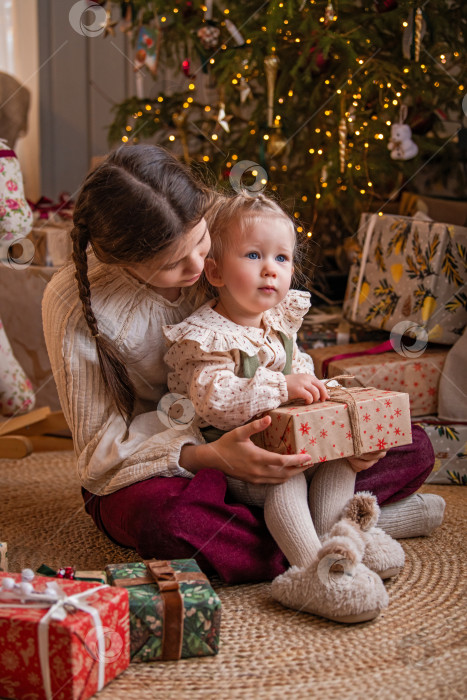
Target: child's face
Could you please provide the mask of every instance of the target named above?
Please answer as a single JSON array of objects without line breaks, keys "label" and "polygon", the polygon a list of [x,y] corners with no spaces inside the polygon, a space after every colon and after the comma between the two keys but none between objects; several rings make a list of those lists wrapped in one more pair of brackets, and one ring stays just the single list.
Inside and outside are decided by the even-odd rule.
[{"label": "child's face", "polygon": [[203,270],[204,261],[209,251],[211,242],[206,222],[204,218],[184,236],[180,243],[175,244],[165,252],[157,256],[153,260],[143,263],[135,263],[125,266],[139,278],[157,289],[171,289],[190,286],[198,280]]},{"label": "child's face", "polygon": [[243,234],[232,230],[232,241],[223,255],[220,272],[223,283],[219,290],[221,301],[227,296],[238,309],[253,314],[263,312],[281,302],[289,290],[293,272],[293,258],[295,243],[295,234],[287,222],[279,218],[266,217],[255,222]]}]

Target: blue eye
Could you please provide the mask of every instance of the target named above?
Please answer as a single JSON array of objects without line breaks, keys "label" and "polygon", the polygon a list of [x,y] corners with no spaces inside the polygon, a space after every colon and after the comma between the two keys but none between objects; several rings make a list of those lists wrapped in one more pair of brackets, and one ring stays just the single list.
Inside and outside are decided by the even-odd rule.
[{"label": "blue eye", "polygon": [[259,259],[259,254],[255,252],[249,252],[246,257],[247,257],[252,260]]},{"label": "blue eye", "polygon": [[278,262],[286,262],[287,258],[283,255],[281,254],[275,257]]}]

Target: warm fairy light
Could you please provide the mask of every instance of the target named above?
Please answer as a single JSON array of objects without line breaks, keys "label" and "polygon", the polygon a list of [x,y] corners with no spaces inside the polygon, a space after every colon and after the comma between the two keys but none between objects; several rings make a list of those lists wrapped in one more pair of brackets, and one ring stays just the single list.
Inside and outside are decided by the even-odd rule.
[{"label": "warm fairy light", "polygon": [[387,120],[386,123],[387,126],[391,126],[391,121],[389,120]]},{"label": "warm fairy light", "polygon": [[360,130],[356,130],[355,133],[355,135],[359,136],[360,134]]},{"label": "warm fairy light", "polygon": [[383,216],[383,212],[378,212],[378,216],[382,217]]},{"label": "warm fairy light", "polygon": [[125,143],[128,142],[128,136],[124,135],[121,140]]},{"label": "warm fairy light", "polygon": [[321,198],[321,194],[320,193],[316,193],[315,197],[316,199],[320,199]]},{"label": "warm fairy light", "polygon": [[283,170],[281,171],[287,172],[287,165],[283,165],[281,169]]},{"label": "warm fairy light", "polygon": [[314,154],[315,153],[315,149],[314,148],[310,148],[309,151],[310,154]]},{"label": "warm fairy light", "polygon": [[368,187],[372,187],[373,185],[374,184],[370,181],[368,181],[367,185]]},{"label": "warm fairy light", "polygon": [[302,199],[303,202],[307,202],[308,199],[306,195],[303,195],[301,199]]},{"label": "warm fairy light", "polygon": [[232,160],[238,160],[238,155],[234,154],[232,156]]},{"label": "warm fairy light", "polygon": [[231,162],[227,162],[226,165],[227,168],[231,168],[232,167],[232,163]]},{"label": "warm fairy light", "polygon": [[[325,133],[327,137],[331,137],[332,135],[332,134],[328,129]],[[351,121],[351,119],[348,120]]]},{"label": "warm fairy light", "polygon": [[329,85],[330,84],[330,80],[328,79],[326,79],[325,82],[326,85]]},{"label": "warm fairy light", "polygon": [[209,162],[209,156],[205,155],[203,157],[203,161],[205,162]]},{"label": "warm fairy light", "polygon": [[164,16],[161,17],[161,22],[165,22],[167,18]]},{"label": "warm fairy light", "polygon": [[211,107],[208,105],[206,105],[204,109],[205,109],[206,113],[207,112],[211,111]]},{"label": "warm fairy light", "polygon": [[365,142],[364,145],[365,148],[368,148],[369,147],[369,143],[367,142]]},{"label": "warm fairy light", "polygon": [[252,40],[250,39],[252,38],[248,38],[246,41],[247,44],[250,44]]},{"label": "warm fairy light", "polygon": [[350,161],[347,165],[347,166],[349,169],[353,167],[353,165]]},{"label": "warm fairy light", "polygon": [[463,91],[464,90],[464,86],[463,85],[459,85],[458,87],[459,91]]},{"label": "warm fairy light", "polygon": [[300,216],[300,214],[297,210],[296,213],[295,211],[293,215],[294,217],[295,218],[299,218]]},{"label": "warm fairy light", "polygon": [[388,102],[387,104],[386,102],[383,106],[383,108],[388,108],[389,106]]},{"label": "warm fairy light", "polygon": [[146,103],[145,108],[148,111],[152,110],[151,109],[151,105],[147,104]]},{"label": "warm fairy light", "polygon": [[179,12],[178,8],[174,8],[173,11],[175,14]]},{"label": "warm fairy light", "polygon": [[278,99],[278,103],[283,104],[284,100],[285,99],[281,97],[281,98]]},{"label": "warm fairy light", "polygon": [[132,130],[132,127],[128,125],[127,127],[126,125],[126,131],[128,131],[128,132]]},{"label": "warm fairy light", "polygon": [[310,231],[307,232],[307,237],[312,237],[312,232]]},{"label": "warm fairy light", "polygon": [[195,90],[195,85],[194,83],[190,83],[188,86],[188,89],[191,90]]},{"label": "warm fairy light", "polygon": [[332,114],[332,110],[325,110],[325,112],[324,112],[326,116],[328,116]]},{"label": "warm fairy light", "polygon": [[358,172],[361,168],[361,167],[358,163],[355,167],[355,168]]},{"label": "warm fairy light", "polygon": [[409,73],[409,69],[408,67],[404,67],[403,70],[404,73]]},{"label": "warm fairy light", "polygon": [[277,191],[277,185],[272,185],[272,189],[273,191]]},{"label": "warm fairy light", "polygon": [[341,89],[337,89],[336,92],[337,94],[341,94],[342,90],[341,92]]},{"label": "warm fairy light", "polygon": [[215,63],[215,59],[213,58],[210,59],[210,64],[214,64]]},{"label": "warm fairy light", "polygon": [[233,79],[231,80],[233,81],[231,81],[233,85],[237,85],[238,84],[238,80],[235,78]]},{"label": "warm fairy light", "polygon": [[230,11],[229,9],[225,9],[224,12],[224,14],[228,15]]},{"label": "warm fairy light", "polygon": [[364,60],[362,59],[357,59],[357,61],[361,66],[364,62]]},{"label": "warm fairy light", "polygon": [[319,134],[321,130],[318,126],[315,130],[315,133]]},{"label": "warm fairy light", "polygon": [[319,149],[318,149],[317,153],[320,155],[322,155],[323,151],[321,148]]},{"label": "warm fairy light", "polygon": [[269,141],[269,135],[267,134],[266,133],[263,137],[263,139],[267,141],[268,139]]},{"label": "warm fairy light", "polygon": [[360,193],[363,194],[365,194],[366,191],[364,189],[360,189]]},{"label": "warm fairy light", "polygon": [[193,102],[193,98],[192,97],[188,97],[187,100],[188,103],[192,103]]},{"label": "warm fairy light", "polygon": [[446,63],[446,58],[444,54],[441,54],[440,57],[441,61],[443,64]]},{"label": "warm fairy light", "polygon": [[325,188],[329,185],[328,184],[327,182],[323,182],[322,185],[323,188]]},{"label": "warm fairy light", "polygon": [[141,112],[143,111],[138,111],[138,117],[141,117],[143,113]]},{"label": "warm fairy light", "polygon": [[393,105],[396,106],[398,105],[398,100],[396,99],[395,98],[392,102]]},{"label": "warm fairy light", "polygon": [[183,108],[185,109],[189,108],[189,104],[190,103],[186,102],[184,103],[183,104]]},{"label": "warm fairy light", "polygon": [[286,19],[282,22],[286,25],[288,24],[288,20]]},{"label": "warm fairy light", "polygon": [[264,185],[268,184],[267,183],[267,180],[263,178],[264,179],[261,179],[260,183]]},{"label": "warm fairy light", "polygon": [[158,102],[163,102],[164,98],[161,96],[160,96],[157,98]]},{"label": "warm fairy light", "polygon": [[175,139],[175,137],[172,133],[169,137],[170,142],[171,141],[174,141]]},{"label": "warm fairy light", "polygon": [[295,38],[295,42],[298,43],[300,43],[301,39],[300,41],[300,38]]},{"label": "warm fairy light", "polygon": [[380,140],[384,139],[384,135],[380,133],[376,134],[375,133],[375,139]]},{"label": "warm fairy light", "polygon": [[227,48],[226,44],[222,44],[221,46],[221,50],[226,50]]},{"label": "warm fairy light", "polygon": [[253,135],[257,132],[256,131],[255,129],[251,129],[250,132],[251,135]]},{"label": "warm fairy light", "polygon": [[402,24],[402,25],[404,28],[408,27],[408,22],[406,21],[405,20]]},{"label": "warm fairy light", "polygon": [[289,90],[288,92],[288,96],[291,97],[293,96],[293,90]]},{"label": "warm fairy light", "polygon": [[296,228],[298,229],[296,229],[298,233],[302,233],[303,232],[303,228],[300,226],[298,227]]},{"label": "warm fairy light", "polygon": [[252,170],[251,173],[252,176],[255,177],[258,175],[258,171],[256,170]]},{"label": "warm fairy light", "polygon": [[218,139],[218,135],[214,133],[211,138],[212,138],[212,140],[216,141]]}]

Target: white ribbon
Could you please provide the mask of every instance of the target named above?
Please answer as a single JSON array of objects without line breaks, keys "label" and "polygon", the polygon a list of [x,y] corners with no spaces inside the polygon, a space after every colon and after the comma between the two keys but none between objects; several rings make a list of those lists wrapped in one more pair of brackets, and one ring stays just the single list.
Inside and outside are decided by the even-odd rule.
[{"label": "white ribbon", "polygon": [[369,220],[368,226],[367,228],[360,266],[360,270],[351,312],[351,320],[355,320],[356,318],[359,297],[363,281],[365,268],[376,223],[378,218],[378,214],[372,214]]},{"label": "white ribbon", "polygon": [[90,595],[103,588],[110,588],[106,583],[77,594],[67,595],[60,589],[56,589],[60,598],[55,601],[41,601],[34,604],[38,596],[34,593],[24,596],[22,601],[13,601],[8,604],[0,604],[1,608],[11,607],[34,608],[51,606],[39,622],[38,629],[38,642],[40,663],[46,700],[52,700],[53,696],[51,686],[49,655],[49,626],[50,620],[65,620],[67,613],[67,607],[83,611],[91,616],[95,627],[98,649],[97,653],[98,669],[98,691],[103,690],[105,679],[105,646],[102,622],[98,610],[82,601]]}]

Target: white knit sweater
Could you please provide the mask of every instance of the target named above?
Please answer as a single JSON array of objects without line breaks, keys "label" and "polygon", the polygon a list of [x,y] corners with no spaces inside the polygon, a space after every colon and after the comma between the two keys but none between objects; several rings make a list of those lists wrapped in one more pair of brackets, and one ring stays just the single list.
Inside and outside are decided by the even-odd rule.
[{"label": "white knit sweater", "polygon": [[156,406],[166,391],[167,368],[163,361],[166,345],[161,329],[163,325],[175,324],[183,320],[192,310],[184,291],[176,302],[167,301],[147,285],[138,281],[120,267],[104,265],[89,255],[92,308],[100,330],[120,349],[137,394],[136,415],[128,429],[109,396],[99,368],[95,342],[86,323],[79,298],[74,265],[68,265],[55,274],[46,289],[43,300],[43,325],[48,352],[63,411],[72,433],[78,458],[78,474],[83,486],[94,494],[107,494],[138,481],[154,476],[194,476],[178,465],[181,447],[186,444],[199,444],[204,441],[195,427],[178,430],[167,427],[159,418]]}]

